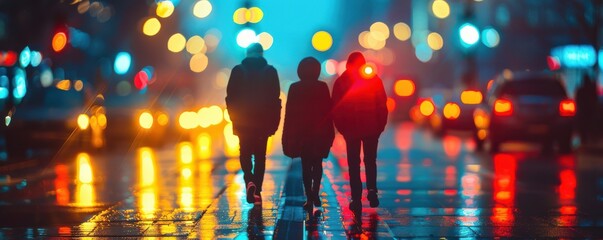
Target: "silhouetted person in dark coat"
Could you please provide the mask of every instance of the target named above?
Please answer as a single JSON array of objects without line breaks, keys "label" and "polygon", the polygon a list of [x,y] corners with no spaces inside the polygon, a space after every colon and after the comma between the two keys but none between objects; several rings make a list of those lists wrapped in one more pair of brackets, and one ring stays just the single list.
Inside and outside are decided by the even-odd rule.
[{"label": "silhouetted person in dark coat", "polygon": [[240,147],[240,161],[246,185],[248,203],[261,204],[261,194],[265,168],[267,143],[268,137],[274,134],[279,125],[281,104],[279,97],[280,93],[279,79],[276,71],[263,57],[263,48],[259,43],[253,43],[247,49],[247,57],[238,65],[233,68],[227,87],[226,105],[233,124],[233,133],[239,137]]},{"label": "silhouetted person in dark coat", "polygon": [[588,75],[584,75],[581,86],[577,90],[576,94],[577,116],[578,129],[582,144],[588,144],[592,140],[593,136],[594,127],[594,122],[596,117],[598,96],[597,91],[597,87],[595,81],[591,80]]},{"label": "silhouetted person in dark coat", "polygon": [[360,147],[363,147],[365,169],[366,173],[366,185],[368,192],[367,197],[371,207],[377,207],[379,203],[377,194],[376,177],[377,173],[376,164],[378,140],[386,125],[388,112],[386,105],[387,97],[381,79],[374,73],[375,69],[367,66],[364,56],[358,52],[353,52],[348,58],[345,72],[334,82],[332,98],[334,106],[333,115],[335,126],[345,139],[346,144],[352,200],[349,206],[351,210],[356,212],[362,210],[361,196],[363,188],[360,176]]},{"label": "silhouetted person in dark coat", "polygon": [[303,59],[300,63],[297,71],[301,81],[291,84],[288,94],[282,142],[285,155],[293,158],[301,156],[302,164],[303,183],[307,199],[304,205],[304,209],[312,212],[312,205],[318,207],[321,203],[319,195],[320,184],[323,172],[322,163],[322,159],[328,157],[334,138],[334,129],[331,114],[330,115],[332,103],[328,87],[326,83],[318,80],[321,69],[320,64],[314,57],[309,57]]}]

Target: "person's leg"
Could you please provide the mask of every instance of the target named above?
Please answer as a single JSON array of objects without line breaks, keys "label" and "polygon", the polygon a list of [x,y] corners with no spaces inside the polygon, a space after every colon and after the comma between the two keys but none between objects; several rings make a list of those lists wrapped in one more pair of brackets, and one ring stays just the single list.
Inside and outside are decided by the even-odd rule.
[{"label": "person's leg", "polygon": [[264,177],[266,161],[266,155],[267,143],[268,137],[263,137],[259,136],[254,138],[253,148],[254,162],[254,168],[253,173],[254,179],[252,180],[256,183],[258,193],[262,191],[262,188]]},{"label": "person's leg", "polygon": [[314,195],[314,206],[318,207],[319,206],[321,205],[320,195],[320,191],[321,181],[323,173],[322,158],[319,156],[317,156],[312,159],[313,168],[312,166],[312,174],[313,180],[312,187],[312,191]]},{"label": "person's leg", "polygon": [[378,207],[379,203],[377,196],[377,184],[376,186],[377,168],[376,164],[377,154],[378,140],[379,136],[373,136],[371,137],[367,137],[362,140],[363,144],[364,156],[363,162],[364,161],[366,177],[366,182],[368,193],[367,198],[370,202],[371,207]]},{"label": "person's leg", "polygon": [[311,207],[314,200],[314,198],[313,200],[314,195],[312,187],[312,183],[313,179],[312,172],[313,169],[312,158],[307,156],[303,156],[301,157],[302,165],[302,179],[304,187],[305,194],[307,199],[303,206],[305,210],[310,210]]},{"label": "person's leg", "polygon": [[254,140],[250,136],[239,134],[240,152],[240,162],[242,170],[244,174],[245,187],[247,192],[246,194],[248,203],[253,203],[255,200],[254,195],[256,190],[256,186],[253,182],[253,178],[252,167],[253,167],[252,160],[253,144]]},{"label": "person's leg", "polygon": [[352,197],[352,201],[350,204],[350,208],[354,208],[351,210],[360,210],[361,206],[362,183],[360,176],[360,139],[346,138],[346,147],[348,167],[350,182],[351,193]]}]

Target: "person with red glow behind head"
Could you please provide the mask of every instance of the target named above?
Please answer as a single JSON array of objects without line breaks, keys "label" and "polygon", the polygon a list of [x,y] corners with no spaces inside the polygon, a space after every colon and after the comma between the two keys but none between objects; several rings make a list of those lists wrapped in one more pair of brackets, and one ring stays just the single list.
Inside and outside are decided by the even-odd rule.
[{"label": "person with red glow behind head", "polygon": [[284,154],[292,158],[301,157],[302,165],[302,178],[307,200],[303,206],[308,212],[312,212],[314,206],[319,207],[321,203],[319,195],[320,185],[323,172],[322,163],[322,159],[328,157],[334,138],[334,128],[330,112],[332,104],[329,89],[326,83],[318,80],[321,69],[320,63],[314,57],[307,57],[302,60],[299,65],[297,70],[300,81],[292,84],[289,89],[287,101],[282,140]]},{"label": "person with red glow behind head", "polygon": [[355,212],[361,212],[362,207],[361,198],[363,188],[360,176],[360,150],[361,144],[363,149],[366,175],[367,198],[371,207],[379,207],[376,182],[377,169],[376,164],[378,140],[386,125],[388,112],[386,104],[387,98],[382,81],[374,72],[374,68],[367,64],[363,55],[359,52],[352,52],[348,58],[345,71],[334,83],[332,96],[333,102],[333,118],[336,128],[345,138],[352,199],[348,208]]}]

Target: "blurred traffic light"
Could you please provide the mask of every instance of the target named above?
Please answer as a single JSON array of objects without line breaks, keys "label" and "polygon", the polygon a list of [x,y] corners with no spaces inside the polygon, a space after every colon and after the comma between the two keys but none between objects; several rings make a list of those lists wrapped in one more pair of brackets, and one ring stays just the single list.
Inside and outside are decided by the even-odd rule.
[{"label": "blurred traffic light", "polygon": [[470,23],[465,23],[459,27],[459,32],[462,44],[465,47],[470,47],[474,45],[479,41],[480,37],[479,31],[478,31],[477,27]]}]

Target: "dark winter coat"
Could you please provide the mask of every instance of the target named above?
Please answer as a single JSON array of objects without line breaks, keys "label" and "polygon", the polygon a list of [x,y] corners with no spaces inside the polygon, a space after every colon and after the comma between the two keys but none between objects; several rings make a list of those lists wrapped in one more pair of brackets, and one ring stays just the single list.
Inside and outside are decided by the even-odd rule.
[{"label": "dark winter coat", "polygon": [[347,69],[335,82],[333,88],[333,117],[336,129],[346,138],[357,138],[380,135],[383,131],[387,122],[388,113],[386,103],[387,99],[383,84],[380,78],[376,75],[366,78],[360,75],[358,69],[352,71]]},{"label": "dark winter coat", "polygon": [[[319,156],[323,158],[327,158],[334,139],[334,128],[332,119],[330,114],[332,103],[328,87],[326,83],[317,80],[319,74],[305,74],[297,70],[301,80],[291,85],[288,94],[282,140],[284,154],[289,157],[295,158],[305,155]],[[318,72],[320,72],[320,65],[318,62]]]},{"label": "dark winter coat", "polygon": [[266,60],[262,57],[248,57],[243,60],[242,63],[234,67],[231,73],[227,88],[226,105],[233,124],[233,131],[235,135],[245,134],[259,136],[269,136],[274,134],[278,127],[280,119],[281,102],[279,97],[280,93],[279,79],[275,68],[267,64]]}]

